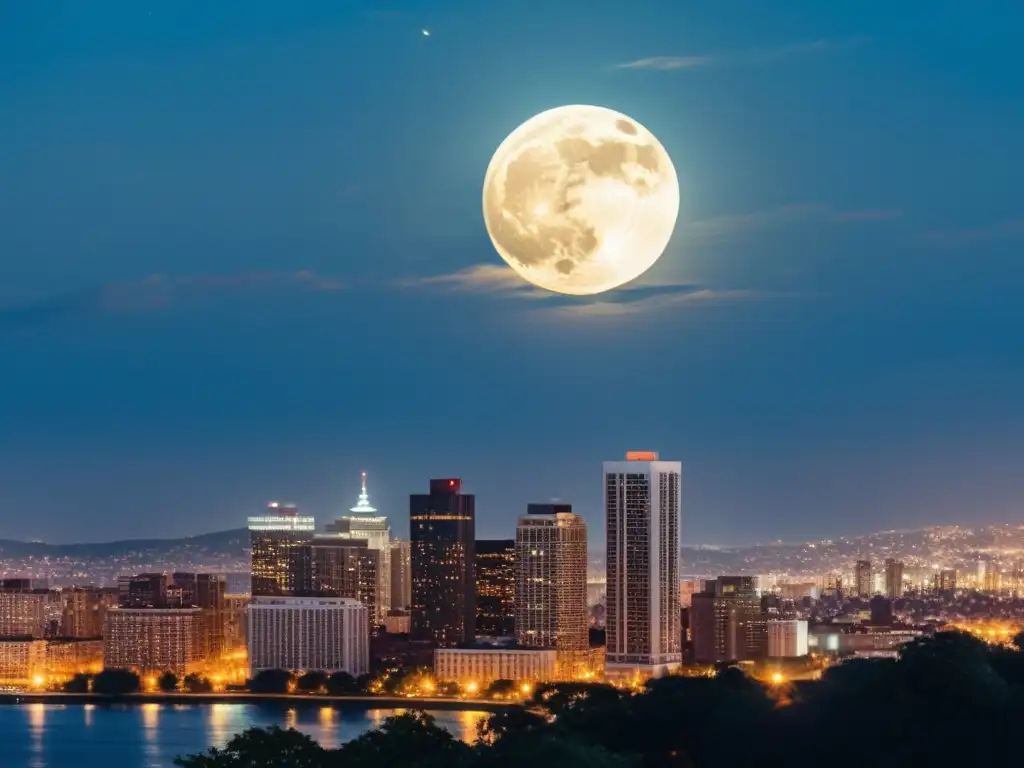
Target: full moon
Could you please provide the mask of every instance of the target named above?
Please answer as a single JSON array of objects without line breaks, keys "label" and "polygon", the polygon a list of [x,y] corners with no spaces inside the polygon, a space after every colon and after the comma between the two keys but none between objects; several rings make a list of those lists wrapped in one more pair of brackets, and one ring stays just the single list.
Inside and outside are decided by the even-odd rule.
[{"label": "full moon", "polygon": [[518,127],[500,144],[487,168],[483,191],[483,210],[486,229],[499,255],[525,280],[549,291],[574,295],[592,295],[613,289],[639,277],[659,259],[668,244],[678,216],[680,198],[677,175],[670,158],[658,139],[640,123],[616,111],[596,106],[571,105],[542,112]]}]

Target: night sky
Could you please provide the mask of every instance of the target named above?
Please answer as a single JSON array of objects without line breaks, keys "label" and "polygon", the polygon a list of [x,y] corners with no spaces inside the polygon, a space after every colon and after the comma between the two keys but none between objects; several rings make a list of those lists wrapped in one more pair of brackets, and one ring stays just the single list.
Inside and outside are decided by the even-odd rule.
[{"label": "night sky", "polygon": [[[1024,83],[1020,75],[1021,2],[706,0],[443,2],[25,0],[0,6],[0,537],[66,541],[191,534],[240,526],[270,498],[296,502],[323,523],[355,503],[360,469],[369,471],[371,499],[406,534],[409,493],[425,492],[430,476],[461,476],[477,498],[479,536],[510,536],[527,502],[558,498],[575,503],[600,545],[601,462],[638,448],[684,462],[684,543],[736,543],[817,538],[936,523],[1013,522],[1024,518]],[[655,133],[673,158],[683,191],[680,219],[667,253],[637,284],[596,298],[540,296],[504,269],[482,226],[481,187],[489,157],[508,133],[538,111],[568,103],[598,104],[627,113]]]}]

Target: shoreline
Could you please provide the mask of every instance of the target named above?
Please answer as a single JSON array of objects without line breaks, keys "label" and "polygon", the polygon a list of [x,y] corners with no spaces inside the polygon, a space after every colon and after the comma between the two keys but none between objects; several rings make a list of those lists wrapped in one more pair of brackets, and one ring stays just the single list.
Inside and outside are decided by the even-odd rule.
[{"label": "shoreline", "polygon": [[438,711],[463,711],[472,710],[494,712],[520,705],[520,702],[468,699],[380,696],[335,696],[315,694],[195,693],[162,693],[158,692],[115,695],[83,693],[47,692],[28,692],[24,693],[0,693],[0,705],[14,705],[40,703],[86,704],[215,704],[238,703],[276,703],[341,706],[350,705],[354,708],[367,709],[428,709]]}]

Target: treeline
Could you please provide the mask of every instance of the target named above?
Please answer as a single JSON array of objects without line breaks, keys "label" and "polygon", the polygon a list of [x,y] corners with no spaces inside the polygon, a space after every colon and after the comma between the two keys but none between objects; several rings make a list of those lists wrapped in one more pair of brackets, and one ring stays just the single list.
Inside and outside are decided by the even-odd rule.
[{"label": "treeline", "polygon": [[288,768],[634,768],[759,768],[821,762],[832,768],[914,768],[918,766],[1016,764],[1020,761],[1019,724],[1024,718],[1024,636],[1018,636],[1016,648],[994,647],[962,632],[943,632],[905,645],[897,659],[856,660],[828,669],[819,682],[774,685],[757,682],[735,667],[720,670],[715,677],[669,677],[653,681],[636,694],[601,684],[554,684],[538,687],[528,705],[506,708],[483,721],[475,744],[462,743],[420,711],[389,718],[382,727],[334,749],[326,749],[296,730],[252,729],[234,737],[225,749],[177,759],[184,768],[247,768],[254,765]]},{"label": "treeline", "polygon": [[[310,672],[297,676],[285,670],[264,670],[237,688],[253,693],[272,694],[299,693],[325,693],[338,696],[363,694],[371,691],[373,676],[366,675],[356,678],[347,673],[337,672],[329,675],[323,672]],[[63,691],[69,693],[94,693],[106,695],[122,695],[138,693],[143,690],[142,678],[132,670],[116,669],[106,669],[94,675],[83,673],[77,674],[62,686]],[[156,679],[156,688],[162,692],[211,693],[215,688],[210,679],[198,674],[189,674],[180,679],[174,672],[166,671]]]}]

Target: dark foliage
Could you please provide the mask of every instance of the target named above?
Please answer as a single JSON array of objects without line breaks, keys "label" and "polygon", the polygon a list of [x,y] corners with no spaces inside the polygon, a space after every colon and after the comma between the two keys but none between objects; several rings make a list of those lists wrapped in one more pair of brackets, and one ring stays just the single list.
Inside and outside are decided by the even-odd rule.
[{"label": "dark foliage", "polygon": [[296,689],[302,692],[315,693],[320,691],[325,687],[328,676],[326,673],[318,671],[310,671],[300,676],[296,682]]},{"label": "dark foliage", "polygon": [[291,673],[285,670],[262,670],[247,682],[247,689],[252,693],[275,694],[288,693],[293,677]]},{"label": "dark foliage", "polygon": [[188,674],[183,681],[183,686],[184,690],[190,693],[209,693],[213,691],[213,686],[210,680],[197,674]]},{"label": "dark foliage", "polygon": [[141,682],[138,675],[128,670],[120,669],[105,669],[92,679],[92,692],[107,695],[121,695],[135,693],[141,691]]},{"label": "dark foliage", "polygon": [[345,672],[335,672],[328,677],[323,684],[329,695],[337,696],[352,695],[365,692],[365,687],[360,687],[360,681],[351,675]]},{"label": "dark foliage", "polygon": [[1024,648],[990,647],[963,633],[944,633],[919,639],[903,648],[898,659],[857,660],[829,668],[820,682],[766,686],[749,678],[738,668],[722,667],[714,677],[671,677],[652,681],[640,692],[628,693],[600,684],[565,683],[540,686],[528,706],[508,708],[493,715],[479,728],[477,743],[471,747],[457,741],[421,712],[388,719],[380,730],[369,732],[336,750],[323,749],[293,731],[251,731],[233,740],[226,750],[181,760],[186,768],[391,768],[584,768],[751,768],[799,764],[814,755],[825,755],[830,768],[863,768],[867,749],[871,764],[880,768],[912,768],[950,764],[954,756],[971,765],[1016,764],[1018,724],[1024,715]]},{"label": "dark foliage", "polygon": [[160,691],[167,693],[176,692],[179,681],[178,676],[170,671],[165,671],[159,678],[157,684]]},{"label": "dark foliage", "polygon": [[77,673],[69,681],[65,682],[62,688],[64,692],[71,693],[87,693],[90,689],[90,683],[92,679],[91,675],[83,673]]}]

